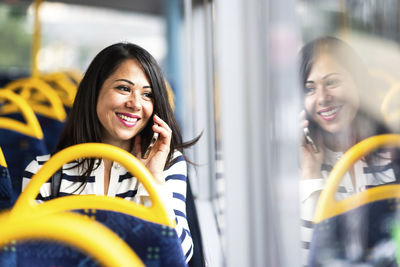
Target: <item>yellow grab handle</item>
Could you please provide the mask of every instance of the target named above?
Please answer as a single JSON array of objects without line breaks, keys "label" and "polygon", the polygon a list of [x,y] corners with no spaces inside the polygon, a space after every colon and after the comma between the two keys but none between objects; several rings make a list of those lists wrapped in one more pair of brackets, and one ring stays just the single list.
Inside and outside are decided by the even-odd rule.
[{"label": "yellow grab handle", "polygon": [[396,79],[391,75],[389,73],[382,70],[376,69],[370,69],[369,72],[371,76],[376,77],[382,79],[387,83],[390,85],[394,84],[396,81]]},{"label": "yellow grab handle", "polygon": [[26,135],[39,139],[43,139],[43,133],[37,118],[32,109],[25,100],[20,96],[11,91],[4,89],[0,89],[0,99],[6,99],[13,103],[17,109],[15,110],[21,112],[26,122],[26,124],[16,120],[9,118],[4,117],[0,117],[0,128],[8,129],[19,132]]},{"label": "yellow grab handle", "polygon": [[65,106],[70,107],[72,107],[75,97],[77,91],[77,87],[71,80],[67,75],[66,73],[61,72],[57,72],[53,73],[47,74],[41,76],[44,81],[55,83],[58,87],[54,88],[57,93]]},{"label": "yellow grab handle", "polygon": [[[26,99],[31,106],[33,110],[39,114],[58,120],[62,122],[66,119],[66,113],[63,105],[61,100],[56,92],[44,81],[37,77],[31,77],[29,78],[19,79],[14,81],[7,84],[5,88],[13,91],[17,91],[22,89],[20,94]],[[41,104],[41,103],[32,99],[32,93],[35,89],[49,102],[50,106]],[[7,112],[13,112],[13,107],[9,107],[10,110],[7,110]]]},{"label": "yellow grab handle", "polygon": [[[82,209],[86,208],[93,209],[107,209],[131,214],[142,219],[174,227],[174,221],[169,219],[167,210],[162,201],[156,187],[156,182],[146,167],[137,159],[131,154],[126,151],[112,145],[99,143],[86,143],[72,146],[62,150],[52,156],[32,178],[17,200],[11,212],[17,216],[24,215],[31,218],[33,214],[38,216],[44,213],[59,211],[69,209]],[[39,192],[40,188],[50,177],[54,173],[65,163],[81,158],[103,158],[117,162],[124,166],[131,174],[137,178],[139,182],[143,184],[151,199],[152,205],[147,207],[119,198],[107,198],[100,196],[87,195],[58,198],[39,204],[36,203],[35,199]],[[50,207],[45,210],[44,207]]]},{"label": "yellow grab handle", "polygon": [[81,81],[83,77],[83,74],[78,70],[68,70],[63,72],[70,78],[68,79],[71,79],[74,84],[79,85],[79,84]]},{"label": "yellow grab handle", "polygon": [[0,165],[6,168],[7,168],[6,159],[5,161],[4,155],[0,146]]},{"label": "yellow grab handle", "polygon": [[396,134],[385,134],[371,137],[364,140],[351,147],[335,165],[330,174],[318,201],[314,218],[314,223],[318,223],[326,219],[340,214],[362,204],[366,204],[372,200],[378,200],[395,196],[400,197],[400,185],[388,185],[370,189],[341,201],[336,201],[335,197],[340,181],[349,168],[357,161],[369,153],[383,146],[393,146],[400,147],[400,135]]},{"label": "yellow grab handle", "polygon": [[4,213],[0,215],[0,247],[14,241],[37,239],[45,239],[51,241],[61,241],[67,244],[80,249],[90,255],[104,266],[117,266],[121,267],[130,266],[145,266],[136,254],[127,244],[108,228],[97,222],[81,215],[70,213],[59,213],[41,217],[36,217],[30,220],[14,220],[9,217],[9,213]]},{"label": "yellow grab handle", "polygon": [[391,88],[386,94],[381,104],[381,113],[383,116],[386,122],[390,123],[394,121],[396,119],[400,118],[400,110],[392,111],[394,112],[389,112],[389,105],[392,101],[393,100],[395,95],[399,93],[400,93],[400,83],[394,83]]}]

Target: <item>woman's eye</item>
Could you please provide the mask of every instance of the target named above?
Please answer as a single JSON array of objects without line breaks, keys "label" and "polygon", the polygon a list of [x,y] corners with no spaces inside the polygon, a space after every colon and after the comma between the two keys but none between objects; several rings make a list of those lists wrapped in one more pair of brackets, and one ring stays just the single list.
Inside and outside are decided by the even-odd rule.
[{"label": "woman's eye", "polygon": [[325,83],[326,88],[334,88],[340,85],[341,84],[341,80],[336,78],[334,79],[328,79]]},{"label": "woman's eye", "polygon": [[130,88],[128,86],[120,85],[122,86],[117,86],[116,88],[122,91],[126,92],[130,92]]},{"label": "woman's eye", "polygon": [[153,98],[153,93],[151,92],[146,92],[142,94],[144,95],[143,96],[147,98]]},{"label": "woman's eye", "polygon": [[305,84],[304,89],[305,94],[309,95],[310,94],[314,93],[315,91],[315,86],[311,85],[306,85]]}]

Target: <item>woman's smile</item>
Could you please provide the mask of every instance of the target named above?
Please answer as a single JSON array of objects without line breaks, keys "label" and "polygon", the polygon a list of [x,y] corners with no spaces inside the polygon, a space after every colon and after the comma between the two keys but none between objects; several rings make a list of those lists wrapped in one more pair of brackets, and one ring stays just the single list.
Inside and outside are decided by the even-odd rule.
[{"label": "woman's smile", "polygon": [[97,114],[100,122],[103,127],[103,132],[102,141],[111,144],[118,146],[130,147],[132,138],[142,131],[150,120],[154,110],[153,103],[152,90],[149,81],[140,65],[134,60],[125,60],[119,67],[104,83],[100,91],[97,104]]},{"label": "woman's smile", "polygon": [[323,119],[327,121],[331,121],[335,119],[336,119],[340,112],[343,106],[342,105],[340,106],[331,107],[320,110],[317,112],[322,118]]},{"label": "woman's smile", "polygon": [[130,127],[134,127],[137,123],[139,119],[140,121],[140,116],[127,113],[116,113],[117,117],[125,126]]},{"label": "woman's smile", "polygon": [[357,87],[349,72],[338,63],[335,58],[328,54],[322,53],[317,56],[305,83],[306,94],[305,99],[305,108],[311,119],[317,123],[324,131],[331,133],[338,133],[344,131],[350,127],[357,113],[359,106],[359,99]]}]

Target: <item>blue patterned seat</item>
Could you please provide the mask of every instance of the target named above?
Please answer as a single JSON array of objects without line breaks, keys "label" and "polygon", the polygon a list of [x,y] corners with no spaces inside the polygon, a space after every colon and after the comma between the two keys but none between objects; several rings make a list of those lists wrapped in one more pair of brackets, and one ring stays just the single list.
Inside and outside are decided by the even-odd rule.
[{"label": "blue patterned seat", "polygon": [[347,266],[398,266],[396,260],[396,246],[392,236],[394,224],[399,221],[399,199],[386,199],[380,201],[372,202],[342,214],[327,219],[315,225],[313,236],[310,248],[309,262],[309,266]]},{"label": "blue patterned seat", "polygon": [[[40,204],[33,201],[37,195],[42,184],[49,179],[45,176],[35,175],[25,189],[11,210],[12,214],[24,214],[23,220],[30,218],[36,220],[64,212],[74,210],[82,214],[82,217],[88,217],[104,225],[110,229],[128,244],[146,266],[187,266],[179,238],[173,228],[174,223],[168,216],[166,208],[157,192],[154,180],[148,171],[134,156],[122,149],[106,144],[96,144],[92,143],[75,145],[57,153],[50,158],[41,169],[43,175],[48,168],[58,169],[62,164],[83,156],[88,157],[95,155],[106,158],[111,158],[126,167],[144,186],[149,193],[152,204],[149,208],[120,198],[90,195],[78,195],[55,198]],[[8,266],[30,266],[34,263],[40,266],[92,266],[97,265],[84,255],[65,247],[45,242],[30,242],[22,244],[16,244],[10,249],[0,254],[0,262],[7,262]]]},{"label": "blue patterned seat", "polygon": [[7,161],[8,169],[11,179],[13,191],[13,201],[17,198],[21,191],[22,187],[22,179],[25,168],[36,156],[40,155],[44,155],[48,153],[43,140],[28,136],[11,130],[5,129],[0,129],[0,145],[3,151],[6,161]]},{"label": "blue patterned seat", "polygon": [[[147,267],[173,267],[187,266],[183,254],[180,243],[175,230],[167,226],[157,224],[145,221],[132,216],[116,212],[99,210],[91,210],[87,211],[77,211],[105,225],[125,241],[137,254]],[[61,266],[65,267],[70,266],[99,266],[91,258],[80,252],[67,246],[45,241],[31,241],[26,243],[17,244],[7,247],[0,254],[0,266]]]},{"label": "blue patterned seat", "polygon": [[394,134],[386,134],[371,137],[363,140],[348,150],[336,164],[332,170],[318,201],[314,218],[314,229],[310,249],[308,266],[312,267],[321,266],[399,266],[400,257],[400,250],[397,246],[394,234],[400,221],[400,184],[394,184],[378,185],[338,201],[335,196],[340,182],[343,176],[354,163],[370,153],[381,147],[400,147],[400,135]]},{"label": "blue patterned seat", "polygon": [[53,119],[39,114],[36,114],[37,117],[44,134],[44,141],[48,152],[53,152],[58,142],[59,137],[64,126],[64,123],[58,120]]},{"label": "blue patterned seat", "polygon": [[12,198],[12,189],[10,176],[7,167],[2,150],[0,147],[0,210],[11,208],[13,203]]}]

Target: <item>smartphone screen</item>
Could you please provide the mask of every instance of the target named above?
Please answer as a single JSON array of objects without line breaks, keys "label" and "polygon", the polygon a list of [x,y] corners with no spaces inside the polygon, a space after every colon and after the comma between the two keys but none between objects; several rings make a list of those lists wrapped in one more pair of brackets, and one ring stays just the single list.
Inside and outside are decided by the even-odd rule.
[{"label": "smartphone screen", "polygon": [[155,132],[153,135],[153,136],[147,149],[143,157],[143,159],[147,159],[148,158],[153,147],[157,140],[158,139],[159,133]]}]

